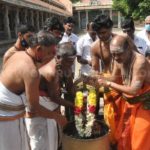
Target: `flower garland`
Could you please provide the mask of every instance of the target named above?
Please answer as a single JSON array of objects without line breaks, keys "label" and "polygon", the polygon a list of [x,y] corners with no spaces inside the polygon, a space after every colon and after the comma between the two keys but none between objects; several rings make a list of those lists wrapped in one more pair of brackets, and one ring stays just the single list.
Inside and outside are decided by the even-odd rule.
[{"label": "flower garland", "polygon": [[96,90],[93,88],[88,89],[83,91],[78,91],[76,92],[75,105],[75,111],[74,109],[75,115],[75,125],[78,132],[79,136],[84,137],[90,137],[92,134],[92,129],[95,119],[96,102]]}]

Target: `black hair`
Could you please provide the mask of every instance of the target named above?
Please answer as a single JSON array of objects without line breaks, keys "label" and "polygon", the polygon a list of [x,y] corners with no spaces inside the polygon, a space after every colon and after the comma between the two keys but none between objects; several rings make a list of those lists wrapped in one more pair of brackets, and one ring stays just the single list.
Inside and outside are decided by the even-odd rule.
[{"label": "black hair", "polygon": [[75,22],[73,18],[72,17],[68,17],[64,19],[64,24],[70,23],[75,24]]},{"label": "black hair", "polygon": [[25,34],[29,32],[35,32],[35,30],[34,26],[33,26],[30,24],[22,24],[18,25],[17,29],[17,33],[21,32],[19,33],[24,34]]},{"label": "black hair", "polygon": [[130,28],[134,30],[135,30],[134,22],[132,18],[130,17],[128,18],[126,18],[122,21],[121,26],[122,29]]},{"label": "black hair", "polygon": [[76,55],[76,51],[72,43],[70,42],[67,42],[59,44],[57,48],[57,53],[56,51],[57,55],[58,56],[63,57],[67,57]]},{"label": "black hair", "polygon": [[146,57],[150,56],[150,50],[147,50],[145,54]]},{"label": "black hair", "polygon": [[90,27],[91,25],[93,29],[93,22],[89,22],[88,24],[87,22],[87,29],[91,28]]},{"label": "black hair", "polygon": [[103,28],[105,28],[109,29],[113,27],[113,23],[109,16],[104,14],[103,14],[96,16],[96,17],[93,22],[94,22],[93,26],[93,30],[97,31],[96,32]]},{"label": "black hair", "polygon": [[47,18],[44,24],[44,28],[43,26],[44,30],[48,30],[46,31],[51,30],[51,31],[56,30],[63,31],[64,30],[63,27],[62,23],[61,23],[57,17],[50,17],[52,18]]},{"label": "black hair", "polygon": [[40,31],[37,33],[36,33],[29,38],[29,47],[31,47],[31,48],[36,46],[39,45],[48,47],[49,46],[57,44],[56,43],[55,37],[50,33],[47,31],[42,30]]}]

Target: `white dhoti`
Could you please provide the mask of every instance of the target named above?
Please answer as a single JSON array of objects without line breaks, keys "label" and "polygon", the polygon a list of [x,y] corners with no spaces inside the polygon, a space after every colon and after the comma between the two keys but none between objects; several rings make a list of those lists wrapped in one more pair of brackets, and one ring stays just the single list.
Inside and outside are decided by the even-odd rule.
[{"label": "white dhoti", "polygon": [[[57,150],[59,145],[58,140],[59,136],[58,135],[58,126],[55,120],[53,119],[48,119],[40,117],[36,117],[34,118],[26,118],[25,121],[29,138],[30,138],[30,144],[31,150]],[[55,103],[51,101],[50,100],[48,97],[40,96],[40,100],[39,103],[43,106],[52,111],[58,108],[58,104]]]},{"label": "white dhoti", "polygon": [[10,91],[1,83],[0,84],[0,150],[28,150],[28,147],[24,123],[23,117],[22,119],[21,116],[23,116],[24,110],[24,105],[22,100],[20,96],[15,94]]}]

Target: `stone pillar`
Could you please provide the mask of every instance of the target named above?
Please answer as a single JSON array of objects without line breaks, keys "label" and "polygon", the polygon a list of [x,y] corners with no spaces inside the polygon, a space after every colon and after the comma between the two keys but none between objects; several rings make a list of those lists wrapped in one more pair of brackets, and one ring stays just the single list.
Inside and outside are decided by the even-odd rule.
[{"label": "stone pillar", "polygon": [[86,27],[88,23],[89,22],[88,11],[87,9],[86,12]]},{"label": "stone pillar", "polygon": [[38,32],[40,28],[39,19],[39,13],[40,12],[36,11],[36,22]]},{"label": "stone pillar", "polygon": [[31,14],[30,18],[31,16],[31,23],[34,27],[34,13],[31,9],[30,14]]},{"label": "stone pillar", "polygon": [[43,12],[41,12],[41,25],[43,28],[44,21]]},{"label": "stone pillar", "polygon": [[102,14],[104,14],[104,9],[100,10],[102,11]]},{"label": "stone pillar", "polygon": [[81,20],[80,15],[80,11],[78,11],[78,28],[81,29]]},{"label": "stone pillar", "polygon": [[26,8],[24,11],[24,22],[27,23],[27,17],[28,13]]},{"label": "stone pillar", "polygon": [[49,13],[46,13],[46,19],[49,18]]},{"label": "stone pillar", "polygon": [[16,8],[15,21],[15,34],[17,38],[17,30],[19,23],[20,25],[19,14],[19,8]]},{"label": "stone pillar", "polygon": [[118,28],[121,28],[121,15],[119,11],[118,12]]},{"label": "stone pillar", "polygon": [[110,17],[112,20],[112,9],[110,9],[109,13],[110,11]]},{"label": "stone pillar", "polygon": [[5,34],[7,38],[7,39],[11,39],[11,33],[9,23],[9,17],[8,16],[9,12],[9,8],[6,4],[5,6],[5,10],[4,17],[4,28]]}]

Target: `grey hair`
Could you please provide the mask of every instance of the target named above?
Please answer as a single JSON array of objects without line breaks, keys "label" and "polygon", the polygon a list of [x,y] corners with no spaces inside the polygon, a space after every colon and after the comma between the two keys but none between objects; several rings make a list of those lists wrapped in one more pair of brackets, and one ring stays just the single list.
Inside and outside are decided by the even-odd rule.
[{"label": "grey hair", "polygon": [[30,37],[29,40],[29,47],[34,47],[38,45],[44,46],[48,47],[52,45],[55,45],[56,43],[55,37],[50,33],[47,31],[42,30],[37,33],[33,34],[34,35]]},{"label": "grey hair", "polygon": [[70,42],[64,42],[66,43],[62,43],[58,45],[57,50],[57,56],[64,57],[72,56],[76,55],[76,51],[72,43]]}]

